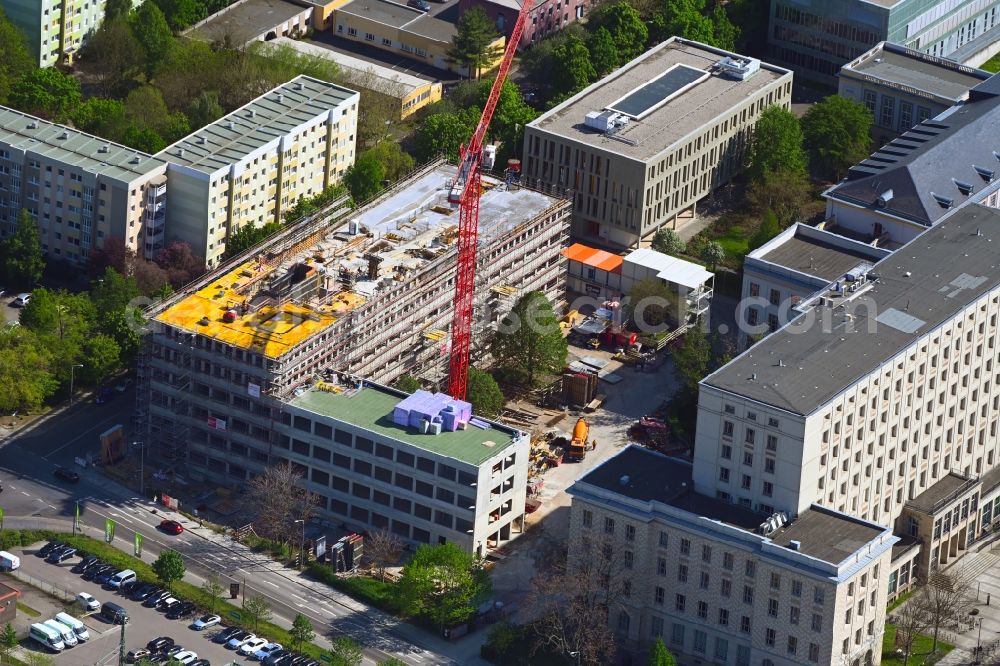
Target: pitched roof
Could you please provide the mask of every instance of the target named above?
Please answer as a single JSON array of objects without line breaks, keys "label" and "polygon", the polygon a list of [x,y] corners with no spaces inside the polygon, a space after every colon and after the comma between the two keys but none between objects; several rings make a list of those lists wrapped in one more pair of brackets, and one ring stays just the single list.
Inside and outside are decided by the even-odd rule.
[{"label": "pitched roof", "polygon": [[970,90],[968,102],[952,107],[935,118],[924,121],[887,144],[849,171],[846,179],[825,192],[828,197],[874,209],[927,226],[934,224],[955,207],[971,199],[978,200],[978,193],[1000,174],[1000,136],[996,131],[1000,118],[1000,76],[994,76]]}]

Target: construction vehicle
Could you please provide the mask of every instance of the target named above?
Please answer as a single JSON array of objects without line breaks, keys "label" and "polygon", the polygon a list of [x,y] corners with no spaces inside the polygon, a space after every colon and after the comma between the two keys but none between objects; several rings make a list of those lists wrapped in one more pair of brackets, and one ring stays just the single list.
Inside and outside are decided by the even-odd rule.
[{"label": "construction vehicle", "polygon": [[581,461],[585,458],[588,441],[589,431],[589,425],[584,417],[580,417],[574,427],[571,441],[565,455],[566,461]]}]

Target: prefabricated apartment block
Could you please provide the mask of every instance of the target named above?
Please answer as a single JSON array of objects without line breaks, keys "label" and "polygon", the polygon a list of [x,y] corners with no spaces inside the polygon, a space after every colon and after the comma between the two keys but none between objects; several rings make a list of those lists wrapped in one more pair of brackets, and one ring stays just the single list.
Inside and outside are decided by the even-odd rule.
[{"label": "prefabricated apartment block", "polygon": [[792,72],[696,42],[673,37],[578,93],[528,124],[525,129],[524,174],[526,184],[574,196],[573,238],[620,248],[635,247],[638,242],[662,227],[678,227],[679,213],[696,213],[696,204],[743,169],[750,134],[762,111],[769,106],[790,107]]},{"label": "prefabricated apartment block", "polygon": [[[139,363],[137,431],[157,457],[172,460],[194,476],[236,486],[276,460],[276,433],[282,412],[320,374],[334,371],[386,383],[405,373],[423,374],[429,380],[443,380],[452,307],[458,212],[446,199],[456,169],[439,161],[429,165],[362,209],[322,214],[289,229],[264,246],[234,260],[150,311],[151,326]],[[554,302],[563,298],[566,272],[562,251],[567,244],[570,208],[567,200],[485,178],[480,211],[480,254],[474,335],[497,322],[523,292],[540,289]]]}]

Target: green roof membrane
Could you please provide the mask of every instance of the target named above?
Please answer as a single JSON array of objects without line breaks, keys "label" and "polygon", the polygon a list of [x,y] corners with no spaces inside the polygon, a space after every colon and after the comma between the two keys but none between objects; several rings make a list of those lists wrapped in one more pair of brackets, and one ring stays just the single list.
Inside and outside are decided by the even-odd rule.
[{"label": "green roof membrane", "polygon": [[395,406],[404,398],[375,386],[366,385],[363,389],[354,393],[335,393],[314,389],[308,390],[288,403],[294,407],[365,429],[394,440],[473,465],[479,465],[513,444],[513,429],[490,422],[491,428],[485,430],[469,424],[465,430],[436,434],[423,434],[412,428],[403,427],[395,424],[392,417]]}]

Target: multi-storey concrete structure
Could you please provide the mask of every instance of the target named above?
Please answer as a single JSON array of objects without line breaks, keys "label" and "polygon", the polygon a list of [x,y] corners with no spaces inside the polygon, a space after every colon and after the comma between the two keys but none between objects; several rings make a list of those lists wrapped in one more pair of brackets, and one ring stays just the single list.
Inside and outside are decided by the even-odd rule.
[{"label": "multi-storey concrete structure", "polygon": [[532,121],[525,127],[524,176],[528,184],[557,192],[572,193],[574,200],[574,237],[616,247],[631,247],[665,225],[677,226],[679,213],[696,211],[696,203],[742,170],[749,136],[759,115],[767,106],[790,106],[792,72],[695,42],[674,37],[666,41]]},{"label": "multi-storey concrete structure", "polygon": [[[274,426],[288,402],[308,409],[308,400],[297,403],[292,397],[318,374],[328,370],[389,382],[404,373],[422,374],[429,384],[443,379],[451,314],[458,211],[447,203],[447,185],[454,177],[456,168],[435,162],[367,206],[351,211],[337,203],[309,220],[297,224],[251,254],[239,257],[150,311],[151,329],[138,364],[136,428],[154,456],[190,466],[187,473],[236,485],[263,469],[275,454]],[[482,334],[510,308],[518,294],[538,289],[558,303],[565,289],[565,264],[561,252],[567,243],[570,209],[567,201],[523,188],[509,189],[496,179],[485,178],[480,211],[480,250],[475,331]]]},{"label": "multi-storey concrete structure", "polygon": [[995,207],[1000,203],[1000,180],[995,153],[1000,147],[995,138],[995,129],[1000,119],[1000,76],[993,76],[970,90],[966,101],[922,122],[884,146],[867,159],[850,169],[845,179],[825,192],[827,203],[825,229],[889,248],[898,247],[908,242],[966,202],[972,201]]},{"label": "multi-storey concrete structure", "polygon": [[[701,382],[694,475],[696,490],[749,508],[798,514],[816,501],[870,521],[896,526],[897,531],[918,538],[927,552],[920,575],[949,561],[977,537],[978,484],[974,481],[999,465],[995,431],[1000,412],[995,363],[996,321],[1000,313],[1000,276],[990,238],[1000,238],[1000,210],[968,203],[863,275],[858,274],[798,305],[801,315]],[[955,514],[941,536],[927,530],[946,514]]]},{"label": "multi-storey concrete structure", "polygon": [[610,563],[600,569],[621,580],[608,620],[623,638],[626,649],[641,651],[659,636],[683,663],[788,666],[806,664],[876,664],[880,662],[890,554],[896,539],[887,528],[814,504],[784,519],[738,507],[696,492],[690,464],[632,445],[579,479],[568,491],[572,497],[569,537],[570,567],[583,572],[594,559],[610,556]]},{"label": "multi-storey concrete structure", "polygon": [[[98,29],[105,13],[106,0],[0,0],[0,7],[6,15],[26,36],[29,47],[37,58],[39,67],[53,66],[64,59],[69,63],[81,48],[86,37]],[[141,4],[139,0],[134,5]]]},{"label": "multi-storey concrete structure", "polygon": [[989,72],[894,44],[882,42],[841,68],[838,79],[838,95],[866,104],[875,119],[871,129],[872,136],[878,145],[886,143],[920,123],[967,99],[969,90],[991,77]]},{"label": "multi-storey concrete structure", "polygon": [[[559,31],[584,16],[588,3],[584,0],[540,0],[533,4],[529,12],[519,48],[526,48],[544,38]],[[461,13],[475,6],[481,7],[494,22],[499,32],[509,39],[515,22],[522,6],[520,0],[460,0],[458,5]]]},{"label": "multi-storey concrete structure", "polygon": [[123,239],[129,248],[148,257],[159,249],[164,227],[166,199],[166,162],[130,148],[4,107],[0,107],[0,235],[13,234],[19,210],[26,209],[38,222],[43,251],[51,258],[80,264],[86,262],[92,249],[101,247],[106,239],[113,237]]},{"label": "multi-storey concrete structure", "polygon": [[803,224],[795,224],[745,257],[742,293],[736,320],[741,323],[739,334],[739,345],[743,349],[751,337],[757,337],[776,330],[798,314],[796,306],[833,282],[844,279],[849,272],[860,270],[864,272],[874,264],[891,254],[890,250],[880,248]]},{"label": "multi-storey concrete structure", "polygon": [[[320,508],[333,518],[360,530],[385,529],[416,543],[454,542],[481,555],[511,539],[523,530],[530,434],[481,419],[475,425],[468,422],[467,404],[421,391],[412,396],[371,383],[345,380],[341,384],[320,382],[283,405],[274,451],[300,469],[309,489],[320,495]],[[418,404],[415,419],[405,407],[413,403],[430,404],[435,416],[450,405],[463,426],[457,430],[439,420],[437,427],[421,428],[424,407]],[[219,456],[216,452],[191,451],[194,459]]]},{"label": "multi-storey concrete structure", "polygon": [[216,266],[225,252],[227,238],[241,227],[281,221],[283,212],[294,205],[299,198],[315,195],[339,181],[354,159],[359,94],[346,88],[301,75],[159,152],[157,157],[169,162],[170,198],[167,215],[167,239],[187,241],[210,268]]},{"label": "multi-storey concrete structure", "polygon": [[1000,50],[997,34],[1000,30],[1000,2],[996,0],[771,0],[768,39],[768,55],[773,61],[787,65],[803,76],[835,86],[837,74],[841,67],[882,41],[887,41],[935,56],[947,58],[972,66],[978,66]]}]

